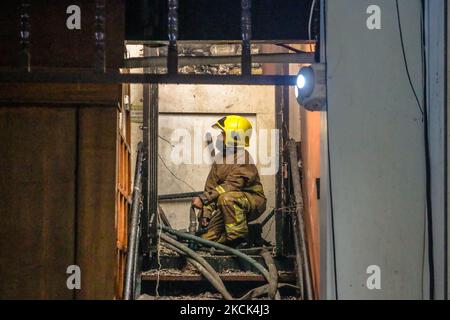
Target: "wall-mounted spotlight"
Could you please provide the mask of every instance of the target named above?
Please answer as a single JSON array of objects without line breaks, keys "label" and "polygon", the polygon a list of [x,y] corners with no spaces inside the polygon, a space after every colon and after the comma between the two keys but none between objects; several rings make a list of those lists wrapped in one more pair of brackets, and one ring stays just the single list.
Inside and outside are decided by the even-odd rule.
[{"label": "wall-mounted spotlight", "polygon": [[310,111],[323,111],[326,103],[326,79],[325,64],[312,64],[311,66],[305,67],[300,70],[297,76],[295,91],[295,95],[299,104],[300,104]]}]

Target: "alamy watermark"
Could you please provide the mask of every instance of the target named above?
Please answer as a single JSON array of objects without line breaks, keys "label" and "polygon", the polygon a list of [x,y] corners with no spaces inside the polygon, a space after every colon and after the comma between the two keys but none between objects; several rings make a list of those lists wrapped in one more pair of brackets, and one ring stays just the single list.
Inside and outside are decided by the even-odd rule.
[{"label": "alamy watermark", "polygon": [[81,270],[79,266],[77,265],[71,265],[67,267],[66,272],[69,275],[66,281],[66,285],[69,290],[80,290],[81,288]]},{"label": "alamy watermark", "polygon": [[66,12],[69,15],[66,20],[66,25],[67,29],[72,30],[80,30],[81,28],[81,8],[77,5],[71,5],[67,7]]},{"label": "alamy watermark", "polygon": [[367,8],[366,13],[369,15],[366,21],[366,25],[369,30],[379,30],[382,28],[381,19],[381,8],[377,5],[371,5]]},{"label": "alamy watermark", "polygon": [[[237,148],[236,155],[226,150],[233,150],[224,148],[217,140],[217,137],[212,141],[208,143],[205,137],[209,134],[213,135],[214,131],[206,131],[200,128],[195,128],[193,132],[183,128],[179,128],[172,131],[170,138],[166,140],[171,144],[170,161],[176,165],[196,165],[217,163],[218,164],[254,164],[258,166],[260,175],[273,175],[277,173],[279,169],[279,143],[280,133],[278,129],[260,129],[254,132],[247,148],[245,148],[251,156],[247,159],[245,156],[244,148]],[[250,132],[233,132],[244,141],[246,137],[250,137]]]},{"label": "alamy watermark", "polygon": [[366,281],[366,287],[370,290],[381,290],[381,268],[377,265],[371,265],[367,267],[366,272],[369,275]]}]

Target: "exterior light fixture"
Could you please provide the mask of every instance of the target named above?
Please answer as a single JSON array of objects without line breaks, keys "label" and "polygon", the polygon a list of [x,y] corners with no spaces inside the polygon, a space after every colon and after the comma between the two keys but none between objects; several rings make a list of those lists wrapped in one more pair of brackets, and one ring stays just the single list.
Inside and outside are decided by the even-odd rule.
[{"label": "exterior light fixture", "polygon": [[312,64],[311,66],[305,67],[300,70],[297,77],[295,89],[295,93],[298,103],[310,111],[323,111],[326,103],[326,79],[325,64]]}]

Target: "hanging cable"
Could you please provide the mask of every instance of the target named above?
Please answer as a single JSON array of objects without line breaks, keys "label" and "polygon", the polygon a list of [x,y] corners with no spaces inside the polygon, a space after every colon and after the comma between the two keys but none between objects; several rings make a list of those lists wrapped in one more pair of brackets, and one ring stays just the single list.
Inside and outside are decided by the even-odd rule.
[{"label": "hanging cable", "polygon": [[161,161],[163,165],[175,179],[183,183],[190,188],[193,192],[197,192],[191,185],[184,180],[180,178],[169,168],[160,154],[158,152],[158,156]]},{"label": "hanging cable", "polygon": [[433,250],[434,246],[434,240],[432,207],[431,184],[431,162],[429,134],[429,119],[427,97],[427,74],[426,53],[424,25],[425,17],[424,0],[422,0],[421,25],[421,46],[423,69],[423,75],[424,105],[423,109],[424,113],[424,135],[425,153],[426,175],[426,211],[428,238],[428,256],[430,283],[429,282],[430,300],[434,300],[435,296],[434,254]]},{"label": "hanging cable", "polygon": [[417,93],[413,84],[408,64],[404,42],[401,20],[398,0],[396,0],[396,5],[397,19],[400,38],[401,47],[402,51],[402,55],[404,63],[405,68],[410,86],[414,95],[419,109],[423,117],[424,115],[424,111],[419,100]]},{"label": "hanging cable", "polygon": [[311,6],[309,18],[308,27],[308,34],[309,40],[312,40],[312,20],[315,6],[316,2],[316,0],[313,0]]},{"label": "hanging cable", "polygon": [[[427,247],[428,241],[427,242],[428,229],[427,231],[428,221],[427,215],[425,212],[423,219],[423,224],[422,245],[422,254],[421,275],[421,281],[422,287],[421,298],[423,301],[424,297],[424,286],[425,272],[425,268]],[[425,61],[424,55],[425,51],[423,47],[423,42],[422,44],[421,57],[422,61]],[[422,74],[425,75],[425,63],[423,63],[422,66]],[[420,22],[422,26],[424,23],[424,19],[422,14],[421,16]],[[423,28],[421,28],[421,39],[423,39]],[[425,85],[425,80],[424,83]]]},{"label": "hanging cable", "polygon": [[425,164],[426,182],[426,204],[425,213],[428,236],[428,254],[429,276],[429,296],[432,301],[434,298],[434,275],[433,232],[432,202],[431,199],[431,165],[430,154],[428,113],[427,102],[427,88],[426,84],[427,80],[426,54],[425,45],[424,22],[424,16],[425,12],[424,7],[424,1],[422,0],[421,5],[420,23],[421,41],[422,73],[423,80],[424,106],[422,107],[416,91],[413,84],[407,61],[404,41],[398,0],[396,0],[396,8],[398,25],[403,58],[410,86],[415,97],[418,107],[420,110],[423,117],[424,129]]},{"label": "hanging cable", "polygon": [[172,149],[175,148],[175,144],[174,146],[169,140],[165,138],[160,135],[158,135],[159,138],[168,144],[169,144]]},{"label": "hanging cable", "polygon": [[[333,263],[333,271],[335,299],[339,300],[338,290],[337,271],[337,265],[336,244],[334,212],[333,190],[332,181],[331,153],[330,148],[330,126],[328,104],[327,102],[326,120],[327,124],[326,123],[327,128],[326,132],[327,138],[327,154],[328,184],[330,203],[330,215],[332,251]],[[322,13],[321,17],[323,20],[322,24],[323,26],[323,35],[325,44],[323,50],[325,58],[325,64],[327,61],[327,32],[326,9],[326,5],[324,0],[321,0],[321,6]],[[324,87],[328,88],[328,84]]]}]

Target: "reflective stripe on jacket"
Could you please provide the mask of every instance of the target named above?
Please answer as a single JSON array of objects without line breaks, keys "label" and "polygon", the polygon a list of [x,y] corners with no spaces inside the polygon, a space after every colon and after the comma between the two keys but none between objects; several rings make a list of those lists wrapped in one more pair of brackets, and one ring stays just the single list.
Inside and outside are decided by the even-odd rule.
[{"label": "reflective stripe on jacket", "polygon": [[[220,195],[226,192],[237,191],[244,192],[250,196],[249,199],[254,210],[259,210],[261,209],[259,204],[266,201],[262,184],[261,183],[258,171],[247,150],[243,149],[239,149],[238,151],[229,155],[225,156],[221,153],[217,155],[206,181],[205,189],[201,199],[206,199],[206,204],[215,202]],[[260,199],[252,201],[253,196]]]}]

